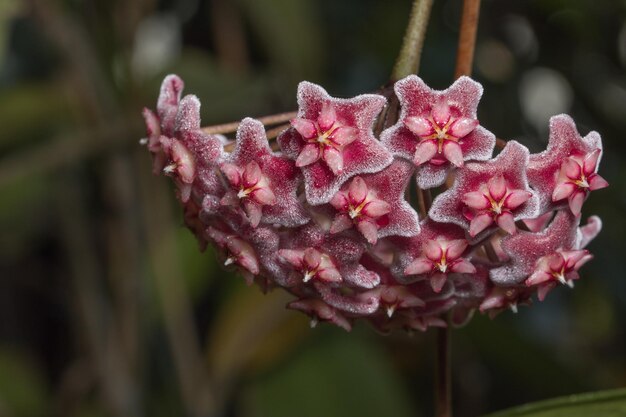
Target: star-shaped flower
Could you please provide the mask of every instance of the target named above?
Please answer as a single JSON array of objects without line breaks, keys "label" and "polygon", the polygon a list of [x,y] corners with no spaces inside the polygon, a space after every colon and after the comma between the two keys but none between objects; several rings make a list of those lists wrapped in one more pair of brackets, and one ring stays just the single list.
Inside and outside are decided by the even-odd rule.
[{"label": "star-shaped flower", "polygon": [[349,184],[335,194],[330,203],[338,212],[333,221],[330,232],[337,233],[355,226],[370,244],[376,244],[378,238],[394,235],[405,236],[411,236],[419,233],[419,224],[416,212],[404,198],[405,191],[414,170],[409,162],[397,159],[388,167],[378,173],[354,177]]},{"label": "star-shaped flower", "polygon": [[308,82],[301,82],[298,88],[298,102],[299,108],[298,117],[292,120],[292,127],[284,132],[277,138],[283,152],[290,158],[294,159],[304,174],[307,200],[313,205],[328,203],[343,183],[348,179],[359,174],[377,172],[392,162],[392,154],[373,136],[372,125],[385,104],[384,97],[372,94],[364,94],[351,99],[340,99],[331,97],[322,87]]},{"label": "star-shaped flower", "polygon": [[344,315],[320,299],[316,298],[305,298],[290,302],[287,306],[288,308],[298,310],[308,314],[311,318],[311,327],[314,328],[319,321],[330,322],[348,331],[351,331],[351,323]]},{"label": "star-shaped flower", "polygon": [[530,184],[538,193],[540,200],[542,212],[562,207],[567,202],[573,214],[579,214],[583,203],[590,191],[606,187],[607,183],[603,178],[596,174],[599,160],[602,152],[602,145],[600,135],[593,131],[584,137],[579,134],[573,120],[567,115],[563,114],[550,118],[550,129],[549,142],[546,150],[540,153],[530,155],[527,173]]},{"label": "star-shaped flower", "polygon": [[235,149],[220,166],[222,172],[228,181],[230,188],[222,199],[222,204],[235,207],[242,206],[252,226],[256,227],[260,222],[292,227],[304,224],[309,220],[309,216],[304,209],[297,196],[297,189],[302,180],[299,170],[294,166],[293,162],[282,156],[274,154],[270,149],[263,125],[258,121],[247,117],[241,123],[237,132],[237,140]]},{"label": "star-shaped flower", "polygon": [[575,249],[578,241],[578,218],[566,211],[558,211],[556,216],[544,231],[536,233],[520,231],[516,234],[503,238],[501,242],[502,250],[508,255],[509,261],[503,265],[490,271],[491,280],[497,285],[508,286],[520,285],[533,273],[536,267],[537,260],[547,255],[551,255],[559,250],[569,251]]},{"label": "star-shaped flower", "polygon": [[526,169],[529,153],[527,148],[514,141],[510,141],[502,152],[494,160],[483,162],[475,162],[466,164],[463,170],[459,171],[452,188],[441,194],[436,198],[429,212],[429,216],[435,221],[454,223],[468,230],[473,242],[481,240],[489,233],[494,231],[499,227],[511,234],[516,233],[515,221],[526,218],[535,218],[538,214],[538,200],[529,186],[526,176]]},{"label": "star-shaped flower", "polygon": [[585,263],[589,261],[592,257],[587,250],[568,250],[558,249],[554,253],[544,256],[537,260],[534,272],[526,279],[525,284],[530,287],[536,286],[538,290],[538,297],[541,302],[544,299],[549,290],[553,288],[559,283],[566,285],[572,288],[574,280],[579,279],[578,271]]},{"label": "star-shaped flower", "polygon": [[401,258],[410,260],[403,269],[403,274],[419,280],[428,279],[435,293],[440,293],[450,274],[462,273],[467,274],[475,273],[476,269],[472,263],[466,259],[468,243],[464,238],[464,232],[454,225],[437,223],[429,220],[422,223],[422,230],[419,236],[405,250],[407,254],[401,254]]},{"label": "star-shaped flower", "polygon": [[251,284],[254,276],[260,272],[258,257],[252,246],[245,240],[236,234],[223,232],[210,226],[207,230],[207,234],[223,252],[224,259],[223,264],[226,266],[234,264],[243,268],[244,277],[249,284]]},{"label": "star-shaped flower", "polygon": [[451,167],[460,167],[468,160],[486,160],[491,157],[495,143],[495,136],[480,125],[476,115],[477,106],[483,91],[481,85],[467,77],[462,77],[446,90],[440,91],[431,89],[417,76],[411,75],[395,83],[395,90],[401,104],[401,112],[398,123],[382,133],[381,140],[394,154],[413,161],[418,168],[417,177],[418,187],[426,189],[442,185]]}]

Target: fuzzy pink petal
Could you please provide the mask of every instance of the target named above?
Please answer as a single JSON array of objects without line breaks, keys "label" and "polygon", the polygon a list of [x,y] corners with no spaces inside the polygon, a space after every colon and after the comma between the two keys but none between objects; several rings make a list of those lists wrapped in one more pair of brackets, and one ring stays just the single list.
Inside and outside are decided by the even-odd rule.
[{"label": "fuzzy pink petal", "polygon": [[573,214],[577,216],[581,213],[582,206],[584,202],[586,196],[584,191],[577,191],[572,195],[570,196],[568,201],[570,209]]},{"label": "fuzzy pink petal", "polygon": [[347,145],[353,142],[357,139],[358,135],[358,130],[355,128],[347,126],[343,126],[334,130],[330,138],[334,143],[342,147]]},{"label": "fuzzy pink petal", "polygon": [[282,249],[278,251],[279,257],[286,261],[293,266],[298,268],[303,266],[303,262],[304,253],[300,250],[296,250]]},{"label": "fuzzy pink petal", "polygon": [[442,273],[436,273],[431,277],[430,281],[432,288],[435,293],[440,293],[447,279],[447,275]]},{"label": "fuzzy pink petal", "polygon": [[407,117],[404,122],[405,125],[411,132],[420,137],[428,136],[434,133],[434,130],[430,121],[425,118],[421,117]]},{"label": "fuzzy pink petal", "polygon": [[583,164],[583,171],[586,176],[588,176],[595,173],[599,157],[600,157],[601,151],[600,149],[596,149],[585,157]]},{"label": "fuzzy pink petal", "polygon": [[336,216],[331,225],[330,232],[331,234],[335,234],[341,232],[350,228],[353,226],[353,223],[349,216],[345,214],[341,214]]},{"label": "fuzzy pink petal", "polygon": [[232,186],[237,187],[241,184],[241,175],[239,169],[234,164],[228,163],[223,163],[220,167],[225,176]]},{"label": "fuzzy pink petal", "polygon": [[323,105],[317,120],[320,127],[323,132],[327,131],[332,128],[333,124],[336,122],[337,118],[334,106],[329,102],[325,102]]},{"label": "fuzzy pink petal", "polygon": [[470,225],[469,233],[471,237],[474,237],[481,232],[491,225],[493,221],[492,217],[488,214],[484,213],[477,216],[472,219]]},{"label": "fuzzy pink petal", "polygon": [[433,261],[439,261],[443,255],[443,251],[440,242],[433,239],[428,241],[424,245],[423,252],[425,256],[429,259]]},{"label": "fuzzy pink petal", "polygon": [[332,268],[327,268],[322,270],[318,273],[318,277],[322,280],[329,282],[340,282],[342,281],[342,277],[338,270],[334,268],[330,267]]},{"label": "fuzzy pink petal", "polygon": [[362,212],[365,215],[371,218],[377,218],[389,213],[391,209],[390,204],[384,201],[380,200],[374,200],[369,202],[363,207]]},{"label": "fuzzy pink petal", "polygon": [[471,192],[464,194],[462,200],[464,204],[471,208],[478,210],[483,210],[491,207],[491,204],[488,198],[481,192],[475,191],[476,192]]},{"label": "fuzzy pink petal", "polygon": [[357,224],[357,228],[365,238],[370,244],[376,244],[377,240],[378,233],[378,229],[375,223],[367,220],[363,220]]},{"label": "fuzzy pink petal", "polygon": [[589,179],[589,189],[590,191],[594,191],[600,189],[605,188],[609,185],[607,181],[602,177],[601,176],[596,174],[592,174]]},{"label": "fuzzy pink petal", "polygon": [[349,206],[349,202],[347,194],[341,191],[338,191],[333,197],[330,202],[331,205],[336,209],[340,211],[347,210],[348,206]]},{"label": "fuzzy pink petal", "polygon": [[430,260],[423,258],[418,258],[409,264],[404,270],[404,274],[409,275],[418,275],[425,274],[431,272],[433,268],[433,264]]},{"label": "fuzzy pink petal", "polygon": [[463,138],[474,130],[479,124],[479,120],[469,118],[461,117],[454,122],[451,126],[449,132],[457,138]]},{"label": "fuzzy pink petal", "polygon": [[307,166],[317,161],[320,157],[321,152],[319,146],[316,144],[306,144],[302,149],[296,160],[296,167],[302,167]]},{"label": "fuzzy pink petal", "polygon": [[454,165],[458,167],[463,167],[463,153],[461,148],[459,144],[453,141],[448,140],[444,142],[443,147],[443,153],[446,159]]},{"label": "fuzzy pink petal", "polygon": [[555,284],[551,283],[545,283],[547,284],[540,285],[537,292],[539,301],[543,301],[546,297],[550,290],[555,287]]},{"label": "fuzzy pink petal", "polygon": [[220,201],[221,206],[222,205],[229,206],[238,206],[240,202],[236,192],[232,190],[228,190],[225,194]]},{"label": "fuzzy pink petal", "polygon": [[531,286],[540,284],[548,281],[551,279],[551,275],[542,270],[538,271],[536,271],[526,279],[525,283],[527,286]]},{"label": "fuzzy pink petal", "polygon": [[512,214],[508,212],[505,212],[497,217],[496,222],[498,226],[510,234],[515,234],[516,230],[515,222]]},{"label": "fuzzy pink petal", "polygon": [[339,175],[343,170],[343,157],[341,152],[331,147],[326,147],[323,152],[323,158],[326,163],[331,170],[335,175]]},{"label": "fuzzy pink petal", "polygon": [[437,153],[438,149],[437,144],[432,140],[423,140],[417,145],[414,156],[413,160],[416,165],[420,165],[426,162],[431,160]]},{"label": "fuzzy pink petal", "polygon": [[257,184],[261,178],[262,174],[261,169],[256,161],[252,161],[246,165],[244,169],[243,176],[243,184],[245,188],[251,187]]},{"label": "fuzzy pink petal", "polygon": [[275,195],[273,191],[268,187],[262,187],[256,189],[251,193],[251,197],[258,203],[262,205],[272,205],[276,204],[277,200]]},{"label": "fuzzy pink petal", "polygon": [[467,241],[463,239],[451,240],[447,245],[446,258],[450,261],[459,258],[466,249],[468,245]]},{"label": "fuzzy pink petal", "polygon": [[432,114],[433,118],[438,125],[443,126],[448,122],[451,116],[451,111],[450,107],[445,100],[439,100],[437,104],[432,108]]},{"label": "fuzzy pink petal", "polygon": [[512,190],[506,198],[504,204],[507,209],[513,210],[523,204],[531,198],[532,194],[530,191],[522,190]]},{"label": "fuzzy pink petal", "polygon": [[304,258],[303,256],[304,262],[308,268],[312,269],[316,269],[320,264],[321,260],[321,256],[320,252],[315,249],[311,248],[307,248],[304,252]]},{"label": "fuzzy pink petal", "polygon": [[568,178],[573,179],[578,179],[581,174],[581,167],[577,161],[571,158],[567,158],[562,165],[562,170]]},{"label": "fuzzy pink petal", "polygon": [[506,181],[502,175],[498,175],[493,177],[489,180],[488,185],[489,192],[492,198],[497,201],[501,201],[505,195],[507,190]]},{"label": "fuzzy pink petal", "polygon": [[300,135],[306,139],[311,139],[317,136],[317,130],[314,123],[310,120],[299,118],[293,118],[290,123],[296,130]]},{"label": "fuzzy pink petal", "polygon": [[256,228],[259,224],[262,216],[262,208],[256,203],[252,201],[246,200],[243,204],[248,218],[252,227]]},{"label": "fuzzy pink petal", "polygon": [[470,274],[476,273],[476,269],[474,265],[470,262],[466,260],[460,260],[452,265],[451,270],[451,272],[457,273],[461,273]]},{"label": "fuzzy pink petal", "polygon": [[352,181],[349,187],[348,194],[349,199],[351,203],[355,206],[359,205],[364,201],[367,196],[368,190],[367,184],[365,182],[361,177],[357,176]]},{"label": "fuzzy pink petal", "polygon": [[575,192],[576,188],[577,188],[575,184],[569,182],[565,182],[556,186],[552,194],[552,201],[555,202],[571,196]]}]

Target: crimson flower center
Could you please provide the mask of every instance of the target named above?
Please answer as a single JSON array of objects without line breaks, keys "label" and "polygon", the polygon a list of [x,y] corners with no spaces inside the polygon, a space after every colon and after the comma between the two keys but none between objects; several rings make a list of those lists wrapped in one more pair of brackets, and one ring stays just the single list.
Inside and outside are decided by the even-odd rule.
[{"label": "crimson flower center", "polygon": [[443,153],[443,145],[445,140],[450,140],[456,142],[458,142],[459,139],[455,136],[448,133],[450,127],[455,120],[453,117],[450,117],[448,121],[445,125],[441,126],[435,121],[432,115],[428,118],[434,131],[432,134],[421,138],[423,140],[438,140],[438,153]]}]

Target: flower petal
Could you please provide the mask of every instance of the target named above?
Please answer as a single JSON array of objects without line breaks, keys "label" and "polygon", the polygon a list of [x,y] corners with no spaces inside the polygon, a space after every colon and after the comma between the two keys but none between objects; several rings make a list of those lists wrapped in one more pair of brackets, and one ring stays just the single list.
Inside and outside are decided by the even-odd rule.
[{"label": "flower petal", "polygon": [[496,222],[500,228],[501,228],[511,235],[516,233],[516,228],[514,219],[512,214],[508,212],[505,212],[497,217]]},{"label": "flower petal", "polygon": [[223,163],[220,167],[221,171],[223,172],[230,184],[234,187],[239,187],[241,183],[241,175],[238,167],[233,164],[229,163]]},{"label": "flower petal", "polygon": [[580,178],[582,171],[580,164],[574,159],[569,156],[563,163],[561,167],[562,172],[569,178],[575,180]]},{"label": "flower petal", "polygon": [[467,241],[463,239],[458,239],[447,242],[446,249],[447,247],[446,253],[446,257],[448,261],[454,260],[460,257],[467,247],[468,245]]},{"label": "flower petal", "polygon": [[421,117],[407,117],[404,122],[405,125],[411,132],[420,137],[428,136],[434,133],[433,127],[431,123],[428,119]]},{"label": "flower petal", "polygon": [[482,210],[490,208],[491,204],[488,198],[481,192],[475,191],[476,192],[471,192],[464,194],[462,200],[464,204],[473,209],[478,210]]},{"label": "flower petal", "polygon": [[391,209],[390,205],[386,202],[381,200],[374,200],[367,203],[363,208],[361,212],[365,215],[371,218],[377,218],[389,213]]},{"label": "flower petal", "polygon": [[514,190],[509,193],[505,200],[504,206],[510,210],[514,210],[515,209],[527,201],[532,195],[531,191],[521,190]]},{"label": "flower petal", "polygon": [[475,217],[471,220],[469,232],[470,236],[474,237],[488,227],[493,223],[493,218],[488,213],[484,213]]},{"label": "flower petal", "polygon": [[576,189],[576,185],[570,182],[563,182],[565,183],[558,184],[555,188],[552,195],[552,201],[554,202],[570,197],[574,193]]},{"label": "flower petal", "polygon": [[447,160],[451,162],[454,165],[458,167],[463,167],[463,155],[462,150],[459,144],[455,142],[450,140],[446,140],[443,145],[443,154]]},{"label": "flower petal", "polygon": [[291,124],[302,137],[306,139],[311,139],[317,136],[317,130],[314,123],[310,120],[305,119],[301,118],[295,118],[290,121]]},{"label": "flower petal", "polygon": [[262,205],[272,205],[276,204],[277,199],[274,193],[270,188],[266,186],[267,187],[261,187],[257,188],[251,193],[251,197],[258,203]]},{"label": "flower petal", "polygon": [[348,196],[347,194],[341,191],[338,191],[333,197],[330,202],[331,205],[336,209],[340,211],[347,211],[349,205],[349,201]]},{"label": "flower petal", "polygon": [[259,225],[262,215],[262,208],[260,205],[253,201],[246,199],[243,203],[244,208],[249,221],[251,226],[255,228]]},{"label": "flower petal", "polygon": [[303,266],[304,251],[298,250],[280,249],[278,252],[278,256],[293,266],[299,268]]},{"label": "flower petal", "polygon": [[378,236],[378,229],[375,223],[367,220],[363,220],[357,223],[357,228],[365,238],[370,244],[376,244]]},{"label": "flower petal", "polygon": [[432,109],[432,116],[436,123],[440,126],[444,126],[449,120],[451,116],[451,110],[449,106],[444,99],[438,101],[438,102]]},{"label": "flower petal", "polygon": [[460,273],[471,274],[476,273],[476,269],[474,265],[470,262],[464,259],[454,263],[451,267],[450,271],[456,273]]},{"label": "flower petal", "polygon": [[347,145],[353,142],[357,139],[358,134],[358,130],[356,128],[347,126],[341,126],[333,131],[332,135],[328,138],[337,145],[342,147]]},{"label": "flower petal", "polygon": [[457,138],[462,138],[466,136],[470,133],[478,126],[479,122],[478,120],[469,118],[462,117],[454,121],[451,126],[449,130],[450,134]]},{"label": "flower petal", "polygon": [[353,226],[353,223],[349,216],[345,214],[340,214],[336,216],[331,225],[330,232],[331,234],[335,234],[341,232],[350,228]]},{"label": "flower petal", "polygon": [[303,148],[296,160],[296,167],[303,167],[311,164],[317,161],[320,157],[320,147],[316,144],[306,144]]},{"label": "flower petal", "polygon": [[329,282],[340,282],[342,281],[342,277],[338,270],[335,268],[330,267],[319,271],[318,276],[321,280]]},{"label": "flower petal", "polygon": [[426,162],[431,160],[437,153],[438,149],[436,142],[432,140],[423,140],[417,145],[414,156],[413,160],[416,165],[420,165]]},{"label": "flower petal", "polygon": [[331,147],[326,147],[323,151],[323,158],[326,163],[331,170],[335,175],[339,175],[343,169],[343,157],[340,151]]},{"label": "flower petal", "polygon": [[409,264],[404,270],[404,275],[419,275],[428,273],[432,271],[433,267],[433,263],[429,260],[425,258],[418,258]]},{"label": "flower petal", "polygon": [[570,209],[575,216],[577,216],[581,213],[581,209],[585,199],[586,195],[587,194],[583,191],[577,191],[572,195],[570,196],[568,201]]},{"label": "flower petal", "polygon": [[442,273],[436,273],[431,277],[430,281],[432,288],[435,293],[440,293],[447,279],[447,275]]},{"label": "flower petal", "polygon": [[357,176],[352,181],[349,187],[348,194],[350,202],[353,206],[358,206],[364,201],[367,196],[368,188],[365,182],[361,177]]},{"label": "flower petal", "polygon": [[307,248],[304,252],[304,263],[308,268],[312,270],[317,268],[320,264],[321,260],[321,253],[315,249],[311,248]]},{"label": "flower petal", "polygon": [[250,188],[258,183],[262,176],[262,172],[259,166],[256,161],[252,161],[245,166],[242,178],[243,178],[243,184],[245,188]]},{"label": "flower petal", "polygon": [[444,253],[442,247],[441,243],[437,240],[431,239],[424,244],[423,251],[424,256],[432,261],[440,261]]},{"label": "flower petal", "polygon": [[592,175],[588,178],[589,182],[589,190],[592,191],[604,188],[608,186],[609,184],[604,178],[597,174],[590,174]]},{"label": "flower petal", "polygon": [[323,105],[317,120],[321,130],[324,132],[330,130],[337,119],[336,113],[333,105],[329,102],[325,102]]},{"label": "flower petal", "polygon": [[596,172],[597,164],[601,153],[601,149],[596,149],[585,157],[583,164],[583,171],[586,176],[588,176]]},{"label": "flower petal", "polygon": [[506,181],[502,175],[498,175],[491,178],[488,182],[488,189],[491,196],[495,201],[500,202],[504,197],[506,193],[507,189]]}]

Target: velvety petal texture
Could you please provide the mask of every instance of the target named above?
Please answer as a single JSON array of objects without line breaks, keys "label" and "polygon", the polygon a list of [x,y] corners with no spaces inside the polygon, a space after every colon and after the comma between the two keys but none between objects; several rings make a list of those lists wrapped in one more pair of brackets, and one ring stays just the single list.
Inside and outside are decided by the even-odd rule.
[{"label": "velvety petal texture", "polygon": [[152,156],[154,173],[170,177],[183,208],[183,223],[197,236],[202,250],[211,242],[222,265],[240,274],[248,284],[258,284],[264,292],[278,286],[294,297],[287,307],[309,315],[312,328],[324,321],[349,331],[357,319],[367,321],[383,334],[396,329],[424,331],[430,327],[461,326],[469,322],[475,310],[493,317],[504,311],[516,312],[535,298],[542,300],[556,286],[572,287],[581,276],[581,267],[593,257],[586,247],[602,230],[602,220],[592,215],[580,226],[584,203],[591,193],[609,185],[597,171],[603,151],[599,135],[593,132],[582,138],[568,115],[555,116],[550,123],[550,140],[546,151],[531,155],[526,147],[512,140],[493,158],[495,136],[478,123],[477,110],[483,87],[468,77],[461,77],[444,91],[433,90],[415,75],[398,81],[394,86],[400,105],[399,119],[388,121],[387,100],[380,94],[367,94],[345,99],[331,97],[322,87],[305,81],[299,84],[297,96],[299,111],[273,145],[265,132],[271,128],[254,119],[245,117],[228,136],[207,134],[200,121],[200,101],[193,95],[183,96],[183,81],[174,74],[164,79],[155,110],[143,109],[147,136],[140,141]]}]

